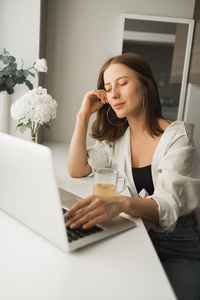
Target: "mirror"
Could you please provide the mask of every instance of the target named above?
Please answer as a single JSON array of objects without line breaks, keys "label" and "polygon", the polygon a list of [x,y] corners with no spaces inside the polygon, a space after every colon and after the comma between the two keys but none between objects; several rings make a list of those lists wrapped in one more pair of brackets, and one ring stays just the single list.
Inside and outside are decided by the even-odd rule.
[{"label": "mirror", "polygon": [[135,52],[142,55],[148,62],[153,70],[154,76],[158,86],[162,108],[163,116],[171,120],[183,120],[187,80],[192,41],[194,22],[194,20],[173,18],[159,17],[141,15],[127,14],[121,14],[122,26],[121,53],[130,52]]}]

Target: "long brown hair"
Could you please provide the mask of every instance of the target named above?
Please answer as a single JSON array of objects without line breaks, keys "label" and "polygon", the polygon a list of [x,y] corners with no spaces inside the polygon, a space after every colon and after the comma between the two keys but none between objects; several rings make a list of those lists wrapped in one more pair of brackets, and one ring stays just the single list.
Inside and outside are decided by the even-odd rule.
[{"label": "long brown hair", "polygon": [[[116,64],[117,63],[122,64],[130,68],[135,71],[140,81],[144,87],[144,102],[145,118],[146,126],[148,131],[151,136],[160,136],[163,132],[158,122],[158,118],[163,118],[161,111],[161,107],[159,95],[157,85],[154,79],[153,74],[151,68],[144,58],[139,55],[135,53],[126,53],[114,57],[105,62],[100,70],[97,85],[97,89],[104,89],[104,78],[103,78],[105,70],[112,64]],[[96,113],[96,119],[92,126],[92,137],[100,141],[105,140],[110,142],[115,141],[121,137],[125,132],[128,126],[128,122],[125,122],[126,118],[125,119],[119,118],[117,116],[108,103],[107,103]],[[111,122],[119,126],[115,126],[110,124],[107,118],[107,111],[110,107],[109,118]],[[121,125],[119,125],[121,121]]]}]

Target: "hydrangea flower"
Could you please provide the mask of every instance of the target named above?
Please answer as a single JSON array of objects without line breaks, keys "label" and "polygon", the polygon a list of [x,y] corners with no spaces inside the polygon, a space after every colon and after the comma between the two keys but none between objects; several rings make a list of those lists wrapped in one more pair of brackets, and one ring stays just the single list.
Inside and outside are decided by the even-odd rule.
[{"label": "hydrangea flower", "polygon": [[36,71],[41,72],[46,72],[48,71],[46,59],[42,58],[43,59],[38,59],[34,64],[33,66]]},{"label": "hydrangea flower", "polygon": [[27,128],[31,128],[31,135],[34,139],[40,126],[45,125],[46,127],[50,127],[50,122],[56,118],[57,106],[57,102],[48,94],[46,88],[38,87],[30,91],[17,100],[11,107],[11,114],[12,118],[16,120],[18,124],[17,123],[17,128],[23,133]]}]

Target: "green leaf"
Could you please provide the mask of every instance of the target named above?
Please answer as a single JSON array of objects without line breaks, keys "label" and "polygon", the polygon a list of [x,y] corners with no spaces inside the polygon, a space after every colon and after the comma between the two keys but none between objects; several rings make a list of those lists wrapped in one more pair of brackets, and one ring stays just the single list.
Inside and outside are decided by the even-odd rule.
[{"label": "green leaf", "polygon": [[10,72],[8,68],[9,67],[6,67],[2,70],[4,75],[9,75],[9,71]]},{"label": "green leaf", "polygon": [[23,74],[25,77],[29,76],[29,71],[27,70],[23,70]]},{"label": "green leaf", "polygon": [[16,83],[21,84],[25,82],[26,78],[27,77],[22,76],[20,77],[16,77],[15,81],[16,79]]},{"label": "green leaf", "polygon": [[4,64],[9,64],[9,57],[5,56],[4,56],[2,60]]},{"label": "green leaf", "polygon": [[5,91],[7,88],[6,83],[7,77],[6,79],[4,75],[3,77],[0,77],[0,87],[1,91]]},{"label": "green leaf", "polygon": [[7,59],[8,64],[11,64],[15,62],[16,60],[14,56],[9,56]]},{"label": "green leaf", "polygon": [[13,63],[8,65],[2,70],[4,75],[9,75],[14,71],[16,70],[16,65],[17,64]]},{"label": "green leaf", "polygon": [[43,124],[44,126],[44,127],[49,129],[52,122],[51,123],[51,119],[49,122]]},{"label": "green leaf", "polygon": [[33,85],[29,80],[25,80],[25,83],[30,90],[34,89],[33,88]]},{"label": "green leaf", "polygon": [[22,133],[23,133],[27,130],[28,126],[21,123],[17,125],[16,128],[17,129]]},{"label": "green leaf", "polygon": [[31,76],[34,77],[35,77],[35,74],[29,71],[28,71]]},{"label": "green leaf", "polygon": [[17,78],[18,77],[22,77],[23,75],[23,71],[21,70],[17,70],[16,73]]},{"label": "green leaf", "polygon": [[9,55],[9,52],[5,49],[7,48],[3,48],[2,53],[4,55]]},{"label": "green leaf", "polygon": [[17,66],[17,64],[15,63],[10,63],[6,68],[8,72],[15,70],[16,70]]},{"label": "green leaf", "polygon": [[7,88],[7,93],[9,94],[13,94],[14,93],[14,89],[12,88]]},{"label": "green leaf", "polygon": [[29,124],[28,122],[27,127],[31,129],[32,128],[32,124],[29,120]]},{"label": "green leaf", "polygon": [[11,77],[9,77],[7,81],[7,87],[9,88],[13,88],[15,84],[15,83]]},{"label": "green leaf", "polygon": [[2,55],[1,56],[1,60],[5,65],[6,63],[6,57]]},{"label": "green leaf", "polygon": [[6,91],[6,86],[3,84],[4,85],[0,84],[0,92],[5,91]]},{"label": "green leaf", "polygon": [[0,77],[0,85],[4,84],[4,78],[2,77]]},{"label": "green leaf", "polygon": [[46,123],[45,122],[44,127],[49,129],[50,127],[50,125]]}]

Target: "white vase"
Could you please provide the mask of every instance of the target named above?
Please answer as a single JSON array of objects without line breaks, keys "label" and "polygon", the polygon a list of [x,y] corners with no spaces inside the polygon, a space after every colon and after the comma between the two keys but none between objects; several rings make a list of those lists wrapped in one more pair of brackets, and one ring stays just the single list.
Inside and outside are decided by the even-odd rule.
[{"label": "white vase", "polygon": [[1,92],[0,93],[0,132],[8,133],[9,131],[9,125],[10,107],[10,95],[5,91]]}]

